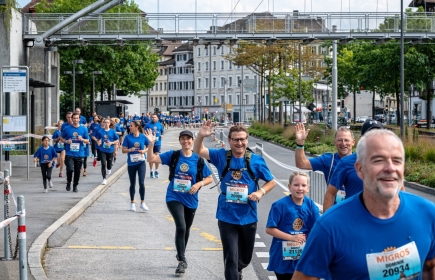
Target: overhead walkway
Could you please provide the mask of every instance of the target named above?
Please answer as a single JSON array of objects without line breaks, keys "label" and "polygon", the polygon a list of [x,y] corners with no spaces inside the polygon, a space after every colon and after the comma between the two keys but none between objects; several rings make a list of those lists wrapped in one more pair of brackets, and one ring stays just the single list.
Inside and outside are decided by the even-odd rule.
[{"label": "overhead walkway", "polygon": [[[25,41],[39,41],[44,40],[45,44],[80,43],[84,44],[113,41],[113,43],[123,44],[127,41],[165,40],[190,41],[201,44],[200,40],[209,41],[246,40],[268,40],[272,42],[276,40],[332,40],[372,39],[381,41],[400,38],[400,13],[377,13],[373,12],[337,13],[300,13],[295,11],[291,13],[229,13],[185,13],[175,14],[171,13],[139,14],[94,13],[78,19],[58,30],[46,38],[41,38],[42,34],[70,18],[74,14],[24,14],[23,36]],[[414,41],[435,39],[435,14],[425,13],[404,14],[404,39]]]}]

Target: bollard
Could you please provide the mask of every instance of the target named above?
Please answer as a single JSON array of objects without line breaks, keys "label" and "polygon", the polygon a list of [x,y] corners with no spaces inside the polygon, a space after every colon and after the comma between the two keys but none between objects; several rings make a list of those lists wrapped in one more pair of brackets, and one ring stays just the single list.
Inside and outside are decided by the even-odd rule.
[{"label": "bollard", "polygon": [[[8,200],[8,196],[10,192],[8,186],[8,185],[5,180],[9,175],[9,170],[5,168],[4,173],[4,219],[5,221],[8,217],[8,205],[9,201]],[[9,229],[9,225],[5,227],[4,228],[4,256],[2,260],[12,260],[10,252],[9,235],[8,236]]]},{"label": "bollard", "polygon": [[219,134],[219,138],[221,138],[219,140],[223,142],[223,136],[224,134],[222,129]]},{"label": "bollard", "polygon": [[18,240],[17,240],[19,248],[19,256],[20,276],[20,280],[27,280],[27,263],[26,240],[26,236],[25,213],[25,203],[24,196],[21,195],[17,197],[17,212],[20,216],[18,219]]}]

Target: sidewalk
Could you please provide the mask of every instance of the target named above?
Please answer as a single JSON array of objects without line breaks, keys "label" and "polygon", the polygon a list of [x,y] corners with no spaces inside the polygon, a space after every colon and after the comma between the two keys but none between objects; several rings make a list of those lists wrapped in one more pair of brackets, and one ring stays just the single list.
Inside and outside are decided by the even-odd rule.
[{"label": "sidewalk", "polygon": [[[64,168],[62,178],[58,177],[59,173],[59,169],[53,169],[53,188],[48,189],[48,193],[43,193],[42,176],[39,167],[35,168],[32,161],[30,166],[29,177],[27,181],[27,167],[12,167],[13,176],[11,177],[10,184],[15,197],[23,195],[25,199],[27,238],[27,244],[28,258],[30,253],[28,250],[42,232],[51,226],[61,217],[76,205],[80,201],[98,187],[102,181],[101,170],[101,165],[99,162],[95,168],[92,165],[93,158],[88,157],[87,178],[81,175],[78,187],[78,192],[66,191],[66,171]],[[13,279],[19,279],[19,267],[18,260],[6,261],[0,261],[0,279],[4,280]],[[112,169],[112,173],[108,178],[108,184],[104,187],[109,187],[116,179],[126,171],[126,157],[119,150],[117,160]],[[17,222],[15,221],[10,224],[12,240],[12,246],[15,248],[17,234]],[[10,204],[9,216],[13,216],[17,212],[11,195],[9,196]],[[3,228],[2,230],[0,244],[1,251],[0,256],[4,258],[4,245]],[[30,272],[30,266],[35,265],[28,263],[28,279],[35,279]],[[4,220],[4,207],[1,207],[0,214],[0,220]],[[88,207],[85,205],[81,205],[82,211]]]}]

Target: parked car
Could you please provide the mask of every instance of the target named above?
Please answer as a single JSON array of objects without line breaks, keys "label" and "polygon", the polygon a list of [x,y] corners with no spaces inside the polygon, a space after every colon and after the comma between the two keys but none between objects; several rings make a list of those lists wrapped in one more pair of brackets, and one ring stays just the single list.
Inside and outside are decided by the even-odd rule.
[{"label": "parked car", "polygon": [[371,117],[365,116],[359,116],[361,117],[357,117],[357,123],[363,123],[367,120],[372,118]]},{"label": "parked car", "polygon": [[386,119],[384,115],[383,114],[379,114],[374,116],[376,117],[374,118],[375,120],[380,122],[383,123],[387,120]]},{"label": "parked car", "polygon": [[[299,113],[294,113],[293,116],[293,123],[297,123],[301,122],[299,120]],[[307,122],[305,114],[302,114],[302,123],[306,123]]]}]

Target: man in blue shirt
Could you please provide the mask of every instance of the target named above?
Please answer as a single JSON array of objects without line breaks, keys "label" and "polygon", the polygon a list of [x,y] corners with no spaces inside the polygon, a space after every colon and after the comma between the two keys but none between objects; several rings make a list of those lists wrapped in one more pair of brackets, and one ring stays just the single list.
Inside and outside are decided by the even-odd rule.
[{"label": "man in blue shirt", "polygon": [[295,161],[298,168],[307,170],[320,171],[324,173],[325,180],[326,184],[329,184],[330,179],[339,160],[348,155],[352,154],[352,149],[355,144],[354,136],[351,130],[345,127],[338,128],[335,134],[334,144],[335,144],[337,151],[335,154],[330,153],[326,153],[316,158],[307,159],[305,155],[304,144],[309,132],[309,129],[305,130],[305,127],[303,123],[299,123],[295,127],[296,131],[295,135],[297,144],[295,152]]},{"label": "man in blue shirt", "polygon": [[71,112],[67,112],[65,117],[66,119],[66,120],[62,125],[61,130],[63,131],[65,127],[70,126],[68,125],[72,125],[72,117],[73,113]]},{"label": "man in blue shirt", "polygon": [[81,115],[81,109],[77,107],[75,110],[75,113],[78,113],[80,117],[80,122],[79,120],[80,125],[82,125],[86,126],[87,124],[86,118],[85,117]]},{"label": "man in blue shirt", "polygon": [[[242,270],[251,262],[254,246],[258,218],[257,207],[257,202],[268,192],[274,188],[275,182],[263,158],[255,154],[251,153],[251,157],[250,162],[245,157],[247,152],[248,142],[248,130],[243,126],[232,126],[229,131],[228,141],[231,149],[231,157],[229,169],[221,180],[217,211],[216,216],[218,223],[223,249],[225,269],[225,279],[242,279]],[[226,168],[227,162],[227,152],[224,148],[218,149],[213,149],[205,148],[203,144],[203,139],[213,134],[213,125],[210,119],[202,125],[194,142],[194,152],[206,159],[216,166],[220,177]],[[250,169],[256,178],[252,179],[245,162],[250,163]],[[258,179],[262,179],[266,182],[262,188],[258,188]]]},{"label": "man in blue shirt", "polygon": [[77,186],[79,182],[81,168],[84,155],[84,144],[90,145],[88,138],[88,131],[86,127],[80,125],[80,114],[74,113],[72,119],[73,123],[63,129],[61,137],[65,144],[66,158],[65,162],[67,169],[67,183],[66,190],[70,191],[71,187],[72,175],[74,171],[73,191],[76,192],[78,191]]},{"label": "man in blue shirt", "polygon": [[359,178],[363,181],[363,191],[332,208],[319,218],[310,233],[292,279],[297,280],[317,279],[324,278],[330,275],[332,279],[434,279],[435,271],[435,214],[435,206],[432,202],[409,193],[400,191],[404,181],[405,156],[404,149],[401,139],[391,131],[382,129],[376,129],[368,132],[359,141],[357,147],[355,169]]},{"label": "man in blue shirt", "polygon": [[[155,113],[151,115],[151,122],[147,123],[147,124],[144,129],[146,129],[144,130],[150,129],[156,137],[156,140],[154,144],[153,151],[156,155],[160,154],[161,148],[162,139],[164,131],[164,129],[162,125],[159,121],[157,114],[155,114]],[[158,171],[159,163],[153,163],[149,162],[150,170],[150,178],[159,178],[159,173]],[[153,165],[155,165],[155,169],[153,169]]]}]

